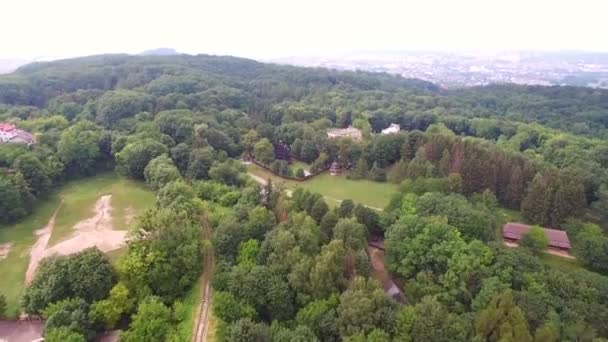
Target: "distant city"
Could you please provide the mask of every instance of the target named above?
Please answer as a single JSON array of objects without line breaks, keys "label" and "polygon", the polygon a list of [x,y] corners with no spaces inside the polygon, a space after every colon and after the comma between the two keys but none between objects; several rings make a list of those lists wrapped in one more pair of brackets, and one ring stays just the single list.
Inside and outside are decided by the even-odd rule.
[{"label": "distant city", "polygon": [[492,53],[466,52],[456,53],[434,52],[394,51],[390,52],[357,52],[328,56],[320,56],[294,57],[275,59],[271,62],[303,66],[320,67],[343,70],[357,70],[395,74],[408,78],[416,78],[432,82],[444,88],[452,88],[478,86],[496,83],[508,83],[538,85],[566,85],[608,88],[608,53],[564,52],[496,52]]}]

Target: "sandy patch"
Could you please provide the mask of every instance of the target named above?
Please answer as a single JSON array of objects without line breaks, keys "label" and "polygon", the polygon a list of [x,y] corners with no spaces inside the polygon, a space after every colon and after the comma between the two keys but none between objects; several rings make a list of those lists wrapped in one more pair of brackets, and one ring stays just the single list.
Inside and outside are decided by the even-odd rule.
[{"label": "sandy patch", "polygon": [[69,255],[91,247],[96,247],[103,252],[106,252],[118,249],[124,246],[127,231],[113,229],[111,213],[111,195],[104,195],[99,198],[94,207],[94,216],[77,223],[73,228],[75,231],[71,237],[47,249],[44,253],[44,257],[56,254],[63,255]]},{"label": "sandy patch", "polygon": [[12,242],[10,242],[6,243],[0,244],[0,260],[5,259],[8,255],[13,244]]},{"label": "sandy patch", "polygon": [[38,237],[38,238],[32,247],[30,251],[30,259],[26,273],[25,278],[25,283],[29,284],[33,278],[34,275],[40,261],[44,257],[44,253],[49,241],[55,222],[55,218],[61,207],[63,203],[63,199],[49,220],[46,226],[36,231],[35,233]]}]

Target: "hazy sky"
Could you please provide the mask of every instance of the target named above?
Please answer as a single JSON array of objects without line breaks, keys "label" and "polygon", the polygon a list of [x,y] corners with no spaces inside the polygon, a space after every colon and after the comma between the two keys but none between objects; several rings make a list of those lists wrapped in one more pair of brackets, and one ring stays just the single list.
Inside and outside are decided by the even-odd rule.
[{"label": "hazy sky", "polygon": [[215,0],[0,0],[0,57],[69,56],[116,52],[137,53],[149,48],[172,47],[181,52],[227,54],[262,58],[348,50],[413,49],[552,49],[575,49],[608,51],[608,0],[403,0],[399,1],[379,0],[360,1],[314,0],[293,1],[283,0]]}]

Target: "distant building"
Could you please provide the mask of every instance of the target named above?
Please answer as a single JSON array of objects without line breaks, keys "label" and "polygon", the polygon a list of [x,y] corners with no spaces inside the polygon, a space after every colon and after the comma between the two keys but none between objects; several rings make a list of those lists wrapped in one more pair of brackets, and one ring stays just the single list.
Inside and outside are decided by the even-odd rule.
[{"label": "distant building", "polygon": [[337,138],[350,138],[354,140],[361,140],[362,138],[362,134],[361,130],[358,129],[351,126],[348,127],[343,129],[331,129],[327,131],[327,134],[328,138],[332,139]]},{"label": "distant building", "polygon": [[[550,248],[565,252],[570,252],[571,246],[567,233],[567,232],[559,230],[547,228],[542,228],[549,241],[548,246]],[[509,242],[518,244],[526,233],[527,234],[532,226],[524,224],[509,222],[504,225],[502,229],[502,234],[504,242]]]},{"label": "distant building", "polygon": [[274,145],[274,149],[275,159],[280,160],[284,160],[288,162],[289,163],[291,163],[291,149],[289,145],[285,143],[281,142],[278,143]]},{"label": "distant building", "polygon": [[333,175],[338,175],[341,171],[341,167],[339,163],[335,161],[331,163],[330,170],[330,174]]},{"label": "distant building", "polygon": [[0,143],[17,143],[31,145],[35,143],[35,139],[33,135],[26,131],[16,128],[15,125],[8,123],[0,123]]},{"label": "distant building", "polygon": [[387,128],[383,129],[381,132],[381,134],[395,134],[400,132],[400,125],[398,124],[391,123],[391,125]]}]

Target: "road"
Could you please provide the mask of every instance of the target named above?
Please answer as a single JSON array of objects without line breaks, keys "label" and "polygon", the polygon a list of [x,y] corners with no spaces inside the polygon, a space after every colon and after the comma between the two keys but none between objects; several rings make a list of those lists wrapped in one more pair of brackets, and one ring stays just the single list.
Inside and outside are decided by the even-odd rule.
[{"label": "road", "polygon": [[[209,328],[209,320],[212,297],[211,277],[213,273],[214,260],[213,249],[210,245],[203,247],[205,248],[204,261],[204,267],[203,272],[200,278],[201,284],[201,300],[197,313],[196,323],[193,328],[193,342],[203,342],[207,341],[207,336]],[[203,217],[202,222],[203,229],[202,232],[202,237],[203,241],[211,239],[211,228],[208,222],[207,217]]]}]

